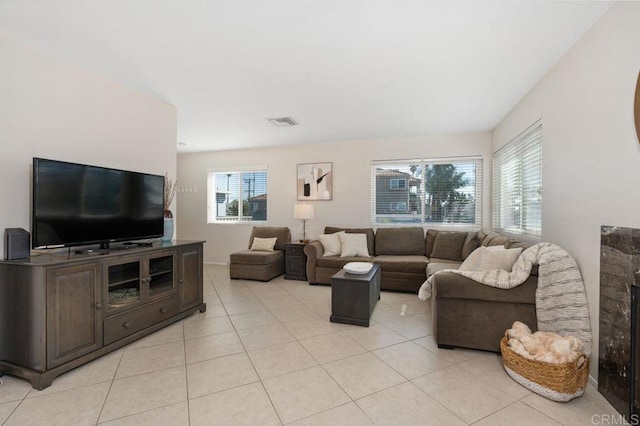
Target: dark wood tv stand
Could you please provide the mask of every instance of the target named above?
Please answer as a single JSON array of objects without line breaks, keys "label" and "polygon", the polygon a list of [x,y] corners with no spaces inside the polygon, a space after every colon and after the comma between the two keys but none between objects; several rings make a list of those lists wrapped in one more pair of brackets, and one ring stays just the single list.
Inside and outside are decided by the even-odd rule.
[{"label": "dark wood tv stand", "polygon": [[188,316],[197,311],[206,312],[206,305],[203,301],[203,241],[181,241],[165,242],[155,241],[151,247],[131,246],[127,249],[91,254],[75,254],[66,250],[39,255],[20,261],[0,261],[0,372],[28,379],[35,389],[47,388],[57,376],[99,357]]}]

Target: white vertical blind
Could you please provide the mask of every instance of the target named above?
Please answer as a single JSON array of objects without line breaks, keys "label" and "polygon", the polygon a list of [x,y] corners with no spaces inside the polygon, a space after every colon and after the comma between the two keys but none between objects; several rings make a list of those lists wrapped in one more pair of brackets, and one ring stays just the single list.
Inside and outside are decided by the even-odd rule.
[{"label": "white vertical blind", "polygon": [[214,170],[210,171],[208,177],[208,206],[207,219],[208,223],[214,223],[257,222],[267,222],[267,170],[257,168],[252,170],[235,171],[227,170],[218,171]]},{"label": "white vertical blind", "polygon": [[508,234],[524,235],[533,239],[540,239],[542,231],[542,125],[539,121],[495,153],[493,157],[493,227],[496,231]]},{"label": "white vertical blind", "polygon": [[470,158],[402,160],[396,161],[374,161],[371,165],[371,224],[376,225],[394,225],[401,226],[411,224],[429,225],[462,226],[472,228],[482,227],[482,159]]}]

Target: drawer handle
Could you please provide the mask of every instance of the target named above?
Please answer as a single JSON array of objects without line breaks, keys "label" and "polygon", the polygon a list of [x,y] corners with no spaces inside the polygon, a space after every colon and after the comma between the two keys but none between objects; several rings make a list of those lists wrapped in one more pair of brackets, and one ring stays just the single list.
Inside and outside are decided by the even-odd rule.
[{"label": "drawer handle", "polygon": [[130,322],[125,322],[122,324],[123,328],[129,329],[131,326]]},{"label": "drawer handle", "polygon": [[102,309],[102,305],[101,303],[97,303],[96,302],[95,307],[97,310],[101,310]]},{"label": "drawer handle", "polygon": [[165,307],[161,307],[159,310],[159,312],[163,314],[166,313],[166,309]]}]

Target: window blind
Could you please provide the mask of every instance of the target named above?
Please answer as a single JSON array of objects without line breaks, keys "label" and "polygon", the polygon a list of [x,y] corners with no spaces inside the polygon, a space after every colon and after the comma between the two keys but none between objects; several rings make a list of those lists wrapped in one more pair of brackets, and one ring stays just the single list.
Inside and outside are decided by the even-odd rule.
[{"label": "window blind", "polygon": [[542,226],[542,123],[536,123],[516,138],[495,153],[493,157],[493,227],[496,231],[509,234],[523,235],[533,239],[541,238]]},{"label": "window blind", "polygon": [[376,225],[395,225],[399,226],[415,224],[430,225],[462,226],[472,228],[480,228],[482,224],[482,159],[475,158],[425,159],[390,161],[375,161],[371,163],[371,224]]},{"label": "window blind", "polygon": [[239,171],[215,170],[210,171],[208,177],[207,223],[263,222],[267,222],[267,178],[268,172],[263,169],[257,169]]}]

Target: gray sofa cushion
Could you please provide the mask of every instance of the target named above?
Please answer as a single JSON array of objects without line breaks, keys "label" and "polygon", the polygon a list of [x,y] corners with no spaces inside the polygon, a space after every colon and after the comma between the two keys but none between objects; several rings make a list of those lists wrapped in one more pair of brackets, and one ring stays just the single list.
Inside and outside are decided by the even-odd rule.
[{"label": "gray sofa cushion", "polygon": [[480,231],[476,232],[469,232],[465,240],[461,253],[463,262],[476,248],[481,247],[482,240],[485,234]]},{"label": "gray sofa cushion", "polygon": [[484,231],[485,236],[482,241],[482,246],[495,246],[504,245],[509,242],[509,238],[503,236],[499,234],[489,231]]},{"label": "gray sofa cushion", "polygon": [[371,257],[349,257],[331,256],[326,257],[322,257],[317,259],[317,266],[319,267],[336,268],[341,269],[345,265],[350,262],[370,262],[374,259]]},{"label": "gray sofa cushion", "polygon": [[430,229],[426,231],[425,248],[425,254],[427,257],[431,257],[432,255],[433,248],[435,239],[439,231],[431,229]]},{"label": "gray sofa cushion", "polygon": [[467,234],[466,232],[439,232],[435,238],[432,252],[430,257],[434,257],[444,259],[456,261],[462,261],[462,250]]},{"label": "gray sofa cushion", "polygon": [[412,255],[425,256],[425,237],[423,228],[419,227],[403,227],[399,228],[378,228],[375,235],[375,243],[376,255]]},{"label": "gray sofa cushion", "polygon": [[434,278],[434,285],[437,285],[437,298],[444,298],[467,299],[474,300],[493,301],[503,303],[510,303],[535,304],[535,292],[537,288],[537,277],[530,276],[523,284],[507,290],[493,287],[481,284],[463,276],[452,273],[437,274]]},{"label": "gray sofa cushion", "polygon": [[244,250],[230,254],[230,263],[235,264],[267,265],[268,264],[278,262],[283,262],[284,256],[284,252],[278,250],[269,252],[267,251],[260,251]]},{"label": "gray sofa cushion", "polygon": [[426,274],[427,278],[437,272],[441,270],[448,269],[458,269],[462,262],[453,261],[444,259],[430,258],[426,270]]},{"label": "gray sofa cushion", "polygon": [[380,255],[382,256],[377,256],[373,259],[373,263],[380,264],[382,271],[389,272],[398,272],[417,273],[424,274],[428,263],[428,259],[426,256],[414,255],[399,256],[391,255]]}]

